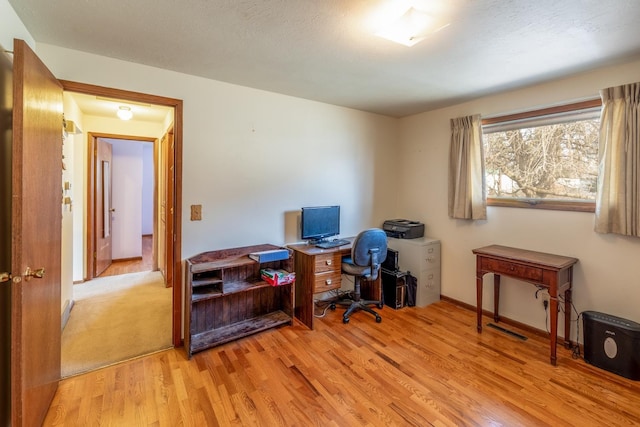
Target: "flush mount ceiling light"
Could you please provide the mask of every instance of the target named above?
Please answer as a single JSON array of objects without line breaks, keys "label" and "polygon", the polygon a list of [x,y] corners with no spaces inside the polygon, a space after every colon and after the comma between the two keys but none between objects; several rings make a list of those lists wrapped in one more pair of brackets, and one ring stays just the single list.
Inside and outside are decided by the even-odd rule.
[{"label": "flush mount ceiling light", "polygon": [[117,116],[122,120],[129,120],[131,119],[133,114],[132,113],[131,108],[126,106],[120,106],[117,112]]},{"label": "flush mount ceiling light", "polygon": [[409,7],[401,16],[394,21],[379,30],[376,35],[406,46],[412,46],[428,37],[429,34],[434,33],[450,24],[439,25],[435,17],[425,12],[418,10],[413,7]]}]

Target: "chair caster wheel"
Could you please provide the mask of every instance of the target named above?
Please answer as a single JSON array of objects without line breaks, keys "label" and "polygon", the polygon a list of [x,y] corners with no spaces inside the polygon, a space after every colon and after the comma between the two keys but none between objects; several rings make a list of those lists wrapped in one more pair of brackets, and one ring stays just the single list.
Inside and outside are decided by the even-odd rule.
[{"label": "chair caster wheel", "polygon": [[376,320],[375,318],[376,323],[381,323],[382,319],[380,316],[376,316]]},{"label": "chair caster wheel", "polygon": [[377,308],[379,309],[382,309],[384,305],[382,302],[380,302],[377,304]]},{"label": "chair caster wheel", "polygon": [[347,317],[343,317],[343,322],[344,324],[348,324],[350,319]]},{"label": "chair caster wheel", "polygon": [[336,305],[335,303],[331,303],[329,307],[332,311],[335,311],[336,309]]}]

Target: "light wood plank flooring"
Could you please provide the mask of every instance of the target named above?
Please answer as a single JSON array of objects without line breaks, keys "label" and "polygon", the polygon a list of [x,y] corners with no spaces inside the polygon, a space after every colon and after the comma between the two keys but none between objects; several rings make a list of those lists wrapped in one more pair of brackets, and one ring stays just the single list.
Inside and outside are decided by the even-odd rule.
[{"label": "light wood plank flooring", "polygon": [[[372,316],[361,312],[353,315],[348,326],[341,323],[341,311],[328,312],[313,332],[298,323],[265,332],[202,352],[187,360],[183,349],[172,349],[62,381],[43,425],[209,426],[226,425],[295,426],[467,426],[627,426],[640,424],[640,384],[586,364],[582,359],[573,359],[570,350],[558,347],[558,367],[550,366],[548,339],[530,334],[525,342],[491,328],[485,328],[482,334],[476,333],[475,312],[443,301],[424,308],[382,309],[383,322],[377,325]],[[529,333],[508,327],[525,335]]]},{"label": "light wood plank flooring", "polygon": [[153,270],[152,245],[153,240],[151,235],[142,236],[142,259],[122,260],[120,261],[116,260],[98,277],[103,277],[121,275],[131,273],[147,271]]}]

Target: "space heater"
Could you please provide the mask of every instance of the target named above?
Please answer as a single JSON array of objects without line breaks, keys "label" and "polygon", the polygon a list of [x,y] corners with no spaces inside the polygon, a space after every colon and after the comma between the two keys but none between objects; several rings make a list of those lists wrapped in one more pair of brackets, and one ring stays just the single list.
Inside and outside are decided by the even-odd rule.
[{"label": "space heater", "polygon": [[618,317],[593,311],[582,312],[584,332],[584,360],[590,364],[632,380],[640,380],[640,324],[635,322]]}]

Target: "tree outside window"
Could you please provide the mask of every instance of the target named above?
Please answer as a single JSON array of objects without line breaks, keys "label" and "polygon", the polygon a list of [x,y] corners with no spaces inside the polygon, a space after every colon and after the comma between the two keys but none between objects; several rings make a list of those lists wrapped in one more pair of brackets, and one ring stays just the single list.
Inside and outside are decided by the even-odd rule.
[{"label": "tree outside window", "polygon": [[483,121],[483,139],[485,154],[485,169],[488,204],[496,206],[531,207],[555,209],[593,211],[597,185],[600,114],[599,99],[596,107],[584,108],[584,103],[579,104],[577,109],[570,106],[559,107],[502,118],[491,119]]}]

